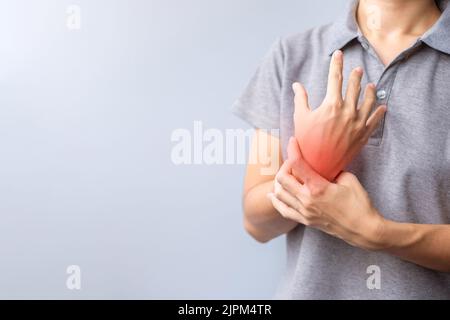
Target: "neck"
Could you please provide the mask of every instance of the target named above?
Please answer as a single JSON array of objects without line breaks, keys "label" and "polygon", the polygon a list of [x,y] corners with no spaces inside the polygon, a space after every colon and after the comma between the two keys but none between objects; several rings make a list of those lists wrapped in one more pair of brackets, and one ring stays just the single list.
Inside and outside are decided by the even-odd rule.
[{"label": "neck", "polygon": [[362,32],[367,36],[378,37],[389,35],[398,35],[420,37],[437,22],[441,14],[439,8],[434,0],[360,0],[358,6],[356,14],[358,23]]}]

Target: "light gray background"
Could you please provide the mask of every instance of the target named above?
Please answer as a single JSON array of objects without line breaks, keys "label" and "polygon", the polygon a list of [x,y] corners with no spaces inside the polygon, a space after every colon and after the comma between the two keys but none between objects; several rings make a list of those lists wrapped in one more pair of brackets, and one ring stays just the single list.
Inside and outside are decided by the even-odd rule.
[{"label": "light gray background", "polygon": [[[174,166],[170,160],[172,130],[179,128],[192,129],[194,120],[201,120],[207,128],[248,128],[229,113],[230,106],[242,90],[263,56],[277,37],[306,29],[332,20],[341,11],[346,0],[309,1],[293,0],[84,0],[74,1],[52,0],[0,0],[0,298],[271,298],[284,267],[284,238],[260,246],[246,235],[241,224],[240,197],[244,166]],[[75,32],[66,29],[66,7],[73,2],[82,8],[82,30]],[[82,267],[82,291],[69,291],[66,287],[66,267],[72,263]]]}]

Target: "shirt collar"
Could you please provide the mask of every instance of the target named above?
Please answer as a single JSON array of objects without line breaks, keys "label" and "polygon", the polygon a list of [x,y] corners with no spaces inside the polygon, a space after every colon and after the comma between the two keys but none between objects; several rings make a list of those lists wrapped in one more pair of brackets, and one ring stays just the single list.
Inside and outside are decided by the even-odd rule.
[{"label": "shirt collar", "polygon": [[421,37],[421,40],[429,46],[435,49],[450,55],[450,11],[449,0],[441,0],[437,1],[442,13],[441,17],[436,24]]},{"label": "shirt collar", "polygon": [[339,16],[337,20],[332,24],[331,29],[331,37],[329,43],[328,50],[327,50],[330,55],[335,51],[343,48],[350,42],[360,35],[359,28],[356,19],[356,11],[358,0],[352,0],[347,3],[346,9],[343,15]]},{"label": "shirt collar", "polygon": [[[361,34],[356,19],[356,11],[359,0],[352,0],[348,2],[344,15],[343,13],[331,27],[331,37],[327,50],[329,54],[344,47],[353,40],[361,36]],[[442,15],[432,28],[425,33],[419,40],[436,50],[443,52],[450,55],[450,6],[449,4],[450,0],[436,0],[442,12]]]}]

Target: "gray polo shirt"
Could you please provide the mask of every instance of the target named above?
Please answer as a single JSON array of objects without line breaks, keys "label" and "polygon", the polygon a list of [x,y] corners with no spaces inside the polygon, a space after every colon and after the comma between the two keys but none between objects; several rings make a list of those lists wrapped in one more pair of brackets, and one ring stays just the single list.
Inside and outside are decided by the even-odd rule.
[{"label": "gray polo shirt", "polygon": [[[448,0],[437,1],[443,13],[439,21],[410,48],[401,53],[390,65],[384,66],[366,39],[360,32],[355,19],[356,1],[351,1],[344,15],[334,23],[281,39],[275,43],[233,109],[236,114],[257,128],[279,129],[284,157],[289,137],[293,135],[293,94],[291,88],[293,81],[301,82],[308,90],[311,107],[319,107],[325,95],[330,56],[337,49],[342,49],[345,55],[344,80],[346,84],[350,70],[361,65],[365,70],[363,85],[372,82],[377,84],[378,104],[387,104],[388,111],[382,124],[359,155],[346,169],[358,177],[378,209],[386,218],[397,221],[424,224],[450,224],[450,11],[450,7],[446,9]],[[287,235],[287,267],[276,298],[299,299],[450,299],[450,275],[433,271],[384,253],[367,251],[353,247],[338,239],[314,229],[300,225]]]}]

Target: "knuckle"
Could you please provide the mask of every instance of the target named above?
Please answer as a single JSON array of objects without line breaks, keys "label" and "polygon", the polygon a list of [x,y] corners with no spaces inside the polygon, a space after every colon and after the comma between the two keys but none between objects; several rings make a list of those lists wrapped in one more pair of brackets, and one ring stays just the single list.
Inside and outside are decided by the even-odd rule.
[{"label": "knuckle", "polygon": [[359,79],[358,74],[355,69],[351,73],[348,81],[349,85],[358,86],[359,82],[360,82]]},{"label": "knuckle", "polygon": [[347,172],[346,175],[347,173],[349,181],[354,182],[358,182],[358,178],[354,175],[350,173]]},{"label": "knuckle", "polygon": [[325,192],[326,187],[316,186],[317,185],[314,185],[310,186],[310,191],[312,198],[317,198],[323,195]]},{"label": "knuckle", "polygon": [[333,96],[327,98],[327,103],[332,107],[338,108],[342,106],[343,102],[341,98]]},{"label": "knuckle", "polygon": [[354,81],[351,86],[353,86],[353,92],[352,90],[351,94],[356,96],[361,90],[361,86],[358,80],[354,80]]},{"label": "knuckle", "polygon": [[311,199],[309,198],[307,198],[302,201],[302,203],[304,208],[306,209],[305,216],[310,214],[309,213],[308,211],[313,208],[313,203]]},{"label": "knuckle", "polygon": [[364,99],[365,103],[371,105],[376,102],[376,97],[375,93],[370,91],[366,95]]},{"label": "knuckle", "polygon": [[351,183],[356,181],[358,179],[354,175],[348,172],[342,172],[339,177],[341,182],[347,183]]},{"label": "knuckle", "polygon": [[345,108],[345,111],[344,116],[346,121],[348,122],[352,122],[356,119],[357,115],[357,114],[354,108]]},{"label": "knuckle", "polygon": [[311,193],[311,197],[315,199],[320,197],[322,194],[323,196],[323,194],[322,190],[321,190],[317,188],[311,188],[310,193]]},{"label": "knuckle", "polygon": [[300,203],[298,201],[294,206],[293,208],[296,212],[301,213],[303,209]]},{"label": "knuckle", "polygon": [[302,195],[301,191],[296,191],[294,195],[297,200],[301,201]]},{"label": "knuckle", "polygon": [[341,173],[340,176],[341,179],[348,179],[349,177],[349,173],[345,171]]}]

